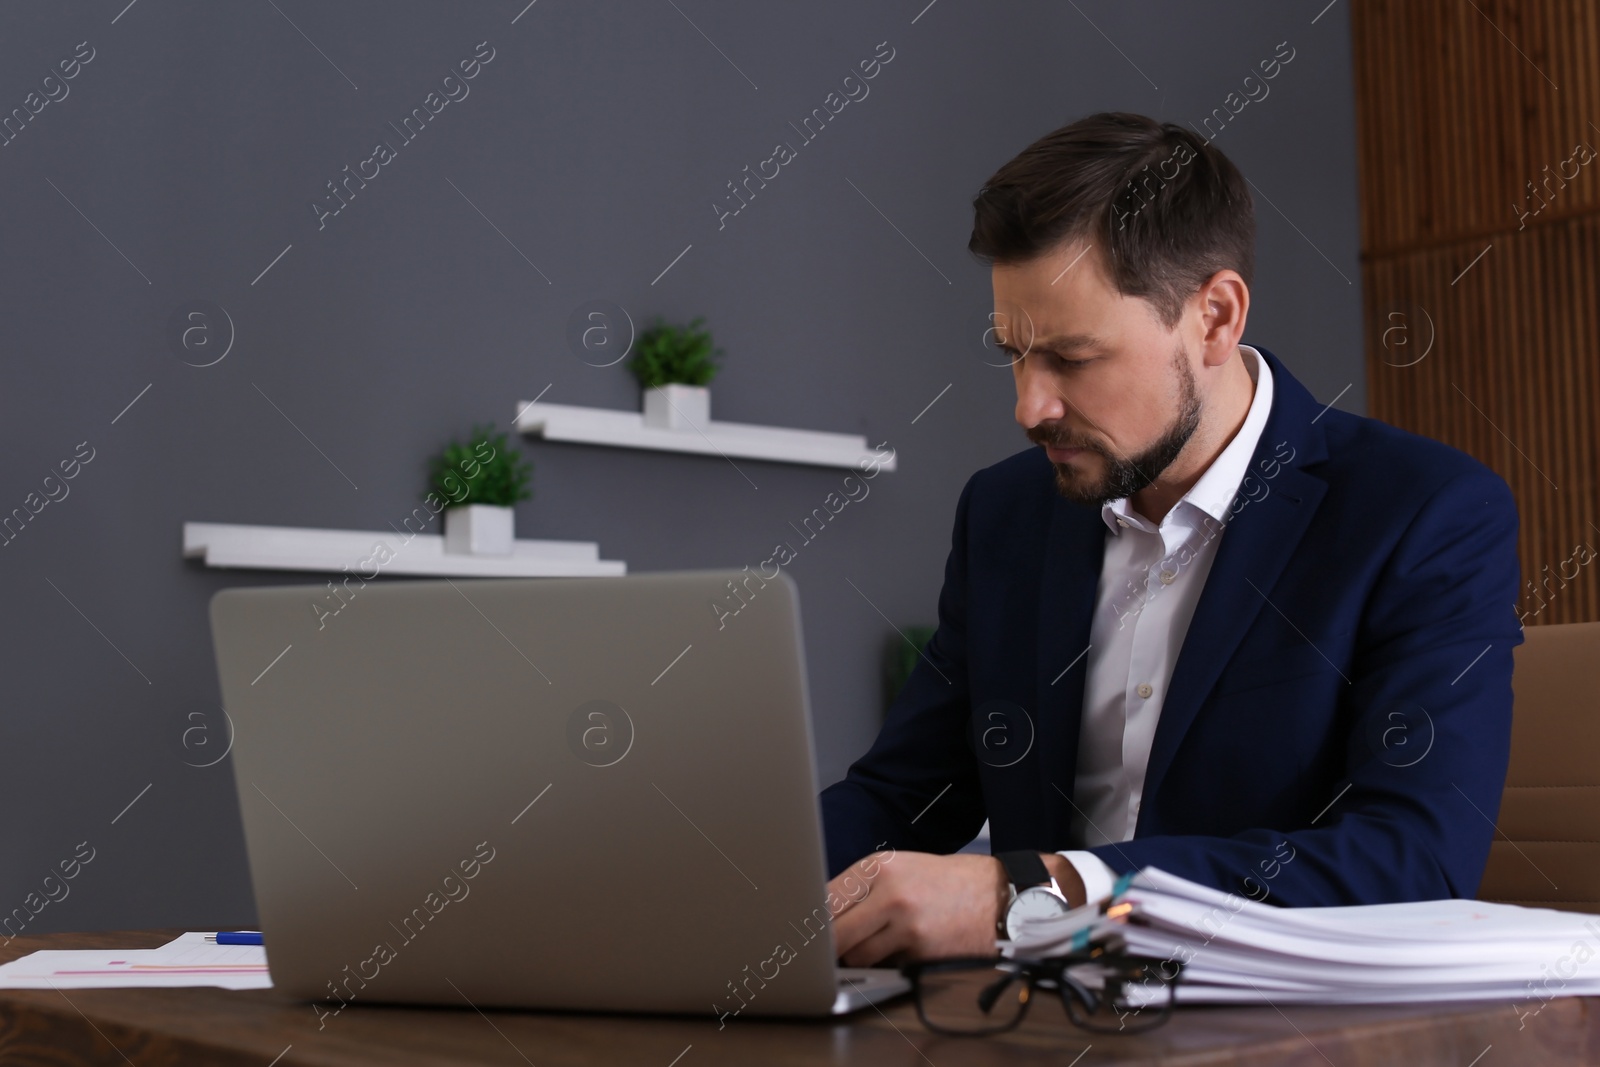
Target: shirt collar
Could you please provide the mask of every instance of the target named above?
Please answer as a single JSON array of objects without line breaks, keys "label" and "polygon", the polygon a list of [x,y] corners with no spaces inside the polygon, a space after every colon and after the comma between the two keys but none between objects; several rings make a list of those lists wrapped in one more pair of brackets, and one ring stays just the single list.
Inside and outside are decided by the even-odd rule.
[{"label": "shirt collar", "polygon": [[[1265,361],[1252,345],[1239,344],[1245,366],[1255,383],[1254,394],[1245,419],[1238,432],[1168,515],[1187,504],[1222,522],[1240,488],[1270,412],[1273,394],[1272,374]],[[1113,534],[1120,533],[1119,519],[1142,528],[1150,528],[1149,520],[1133,511],[1128,498],[1120,498],[1102,505],[1102,518]]]}]

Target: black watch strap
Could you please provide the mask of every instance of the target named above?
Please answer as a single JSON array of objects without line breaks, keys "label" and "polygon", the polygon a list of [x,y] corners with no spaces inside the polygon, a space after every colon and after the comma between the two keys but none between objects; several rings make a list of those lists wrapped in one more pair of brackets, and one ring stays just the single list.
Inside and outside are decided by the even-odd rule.
[{"label": "black watch strap", "polygon": [[1008,878],[1015,891],[1019,893],[1026,888],[1038,885],[1049,885],[1051,876],[1039,852],[1028,850],[1003,852],[995,854],[1005,869]]}]

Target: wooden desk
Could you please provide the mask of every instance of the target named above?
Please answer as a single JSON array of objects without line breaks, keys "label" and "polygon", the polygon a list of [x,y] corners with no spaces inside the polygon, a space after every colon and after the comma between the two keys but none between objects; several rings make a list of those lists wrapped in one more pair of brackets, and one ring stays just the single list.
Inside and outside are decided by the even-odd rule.
[{"label": "wooden desk", "polygon": [[[1181,1008],[1166,1026],[1141,1036],[1094,1036],[1075,1029],[1053,999],[1034,1005],[1019,1031],[998,1037],[961,1039],[933,1035],[921,1027],[908,998],[837,1021],[791,1023],[739,1018],[721,1029],[710,1019],[597,1015],[351,1006],[320,1031],[312,1008],[270,991],[193,989],[0,991],[0,1063],[4,1064],[293,1067],[297,1065],[537,1065],[622,1064],[667,1067],[869,1064],[879,1067],[961,1067],[967,1065],[1217,1064],[1374,1066],[1535,1067],[1600,1062],[1600,998],[1563,998],[1521,1022],[1507,1002],[1462,1006]],[[135,948],[159,946],[180,931],[25,936],[0,946],[0,963],[41,948]]]}]

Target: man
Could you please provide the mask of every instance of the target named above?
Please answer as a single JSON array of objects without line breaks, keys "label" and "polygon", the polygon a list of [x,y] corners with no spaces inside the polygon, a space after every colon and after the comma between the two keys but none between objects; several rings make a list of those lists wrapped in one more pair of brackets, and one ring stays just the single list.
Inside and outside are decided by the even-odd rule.
[{"label": "man", "polygon": [[[1247,183],[1221,152],[1182,127],[1124,113],[1101,113],[1049,133],[995,173],[976,198],[971,251],[993,262],[994,340],[1012,361],[1017,420],[1036,446],[971,476],[959,498],[935,632],[869,752],[821,796],[832,885],[851,904],[835,918],[835,940],[846,965],[993,951],[1007,918],[1104,899],[1116,877],[1148,866],[1281,906],[1339,905],[1474,895],[1485,865],[1509,758],[1512,650],[1520,641],[1516,505],[1501,478],[1449,446],[1319,404],[1270,351],[1240,343],[1249,307],[1255,229]],[[972,840],[987,818],[995,856],[951,854]]]}]

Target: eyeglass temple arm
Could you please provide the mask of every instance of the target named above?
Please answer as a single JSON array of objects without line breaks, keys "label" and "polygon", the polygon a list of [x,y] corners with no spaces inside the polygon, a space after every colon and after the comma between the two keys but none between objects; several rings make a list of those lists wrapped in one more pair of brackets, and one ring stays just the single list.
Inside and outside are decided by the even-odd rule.
[{"label": "eyeglass temple arm", "polygon": [[1006,972],[1000,977],[980,991],[977,1000],[978,1005],[985,1015],[989,1014],[1001,995],[1012,982],[1017,980],[1022,976],[1011,972]]}]

